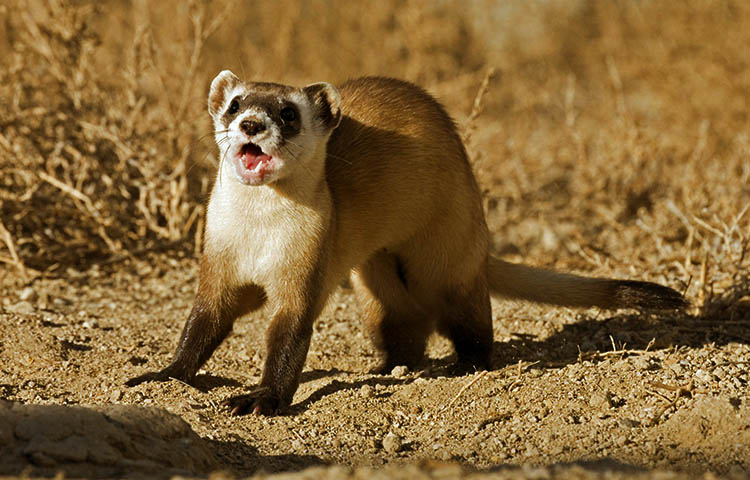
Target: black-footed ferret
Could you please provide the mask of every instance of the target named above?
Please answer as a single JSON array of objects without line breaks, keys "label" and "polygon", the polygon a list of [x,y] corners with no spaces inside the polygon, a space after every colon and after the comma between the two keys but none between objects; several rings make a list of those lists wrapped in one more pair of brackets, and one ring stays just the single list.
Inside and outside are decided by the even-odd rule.
[{"label": "black-footed ferret", "polygon": [[382,372],[401,364],[413,368],[423,357],[428,336],[436,329],[452,341],[461,367],[489,369],[493,342],[489,294],[560,305],[610,308],[675,309],[686,303],[678,292],[655,283],[589,278],[508,263],[488,254],[489,237],[478,187],[454,123],[438,102],[416,85],[389,78],[359,78],[338,87],[322,82],[301,88],[269,83],[246,83],[224,70],[212,81],[208,103],[221,156],[218,174],[208,206],[204,248],[196,301],[183,330],[172,363],[160,371],[145,374],[128,381],[128,385],[174,378],[191,383],[196,373],[230,331],[236,318],[269,302],[274,313],[267,332],[267,355],[260,386],[251,392],[228,400],[233,413],[273,414],[290,403],[298,385],[315,321],[331,292],[348,273],[362,308],[367,326],[383,358]]}]

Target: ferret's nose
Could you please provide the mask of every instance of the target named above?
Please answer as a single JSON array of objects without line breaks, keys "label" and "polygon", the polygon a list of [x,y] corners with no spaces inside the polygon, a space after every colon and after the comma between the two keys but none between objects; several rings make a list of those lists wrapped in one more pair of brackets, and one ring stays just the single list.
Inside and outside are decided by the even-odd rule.
[{"label": "ferret's nose", "polygon": [[241,130],[245,132],[249,136],[253,136],[265,130],[265,124],[259,120],[251,119],[245,119],[239,125]]}]

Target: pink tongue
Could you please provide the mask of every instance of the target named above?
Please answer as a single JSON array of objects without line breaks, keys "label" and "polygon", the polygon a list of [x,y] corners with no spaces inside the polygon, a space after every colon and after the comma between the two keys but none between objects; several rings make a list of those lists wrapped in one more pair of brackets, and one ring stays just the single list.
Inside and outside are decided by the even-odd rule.
[{"label": "pink tongue", "polygon": [[241,159],[243,164],[246,169],[251,170],[255,168],[259,163],[266,162],[270,160],[270,156],[265,154],[257,147],[247,147],[242,150]]},{"label": "pink tongue", "polygon": [[246,169],[251,170],[255,168],[259,163],[266,162],[271,159],[268,155],[264,154],[259,155],[255,155],[251,153],[247,153],[242,156],[242,160],[244,165]]}]

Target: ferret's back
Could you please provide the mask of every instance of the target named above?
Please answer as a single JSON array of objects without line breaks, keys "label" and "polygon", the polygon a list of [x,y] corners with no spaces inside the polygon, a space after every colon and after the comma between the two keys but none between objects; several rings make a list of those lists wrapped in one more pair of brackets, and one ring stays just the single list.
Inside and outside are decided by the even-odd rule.
[{"label": "ferret's back", "polygon": [[364,77],[343,83],[339,88],[342,99],[342,121],[329,138],[326,165],[327,180],[341,226],[349,236],[362,234],[361,244],[392,245],[427,228],[436,217],[453,218],[457,225],[477,221],[483,214],[476,183],[462,143],[452,120],[439,103],[422,89],[404,81],[381,77]]}]

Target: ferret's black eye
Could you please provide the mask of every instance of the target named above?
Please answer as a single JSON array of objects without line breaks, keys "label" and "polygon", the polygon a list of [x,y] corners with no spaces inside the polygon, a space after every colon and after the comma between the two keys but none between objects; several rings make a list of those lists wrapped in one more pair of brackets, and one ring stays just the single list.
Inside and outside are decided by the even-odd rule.
[{"label": "ferret's black eye", "polygon": [[232,115],[236,114],[239,110],[240,105],[237,99],[233,99],[228,108],[227,113],[231,115]]},{"label": "ferret's black eye", "polygon": [[297,119],[297,113],[293,107],[289,106],[282,108],[280,112],[280,116],[283,121],[287,123],[291,123]]}]

